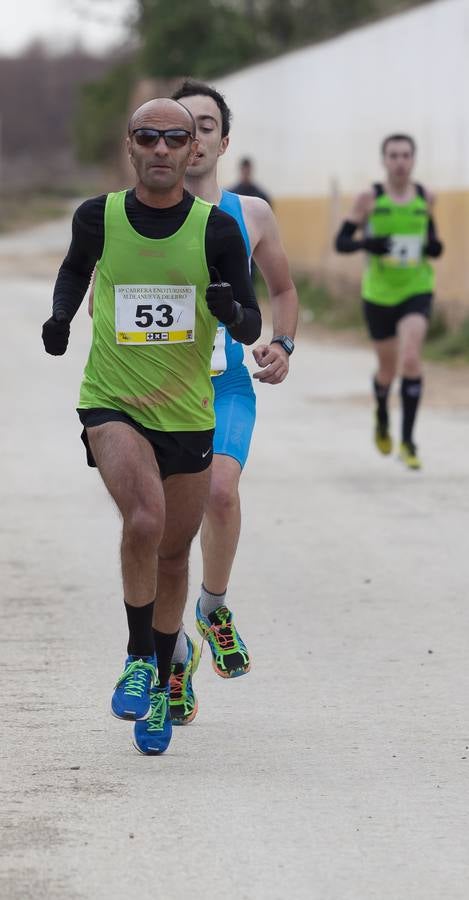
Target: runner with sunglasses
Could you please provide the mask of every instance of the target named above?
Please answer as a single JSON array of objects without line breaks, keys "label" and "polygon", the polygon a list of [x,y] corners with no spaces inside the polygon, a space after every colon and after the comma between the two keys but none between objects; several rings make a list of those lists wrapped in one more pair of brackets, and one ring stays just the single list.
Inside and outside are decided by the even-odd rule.
[{"label": "runner with sunglasses", "polygon": [[[214,671],[223,678],[239,677],[250,670],[250,658],[246,646],[234,624],[232,612],[226,605],[226,593],[239,539],[241,519],[239,491],[239,480],[248,455],[256,414],[256,402],[250,375],[243,361],[243,348],[220,321],[217,332],[212,363],[216,424],[209,500],[202,523],[203,582],[196,610],[196,628],[210,646]],[[231,113],[222,95],[204,83],[188,80],[172,95],[189,109],[196,122],[198,145],[197,151],[187,170],[185,185],[191,192],[231,214],[239,224],[249,257],[253,256],[267,284],[272,311],[273,331],[271,342],[257,347],[253,352],[260,369],[253,377],[264,384],[279,384],[287,377],[297,323],[298,301],[274,215],[268,203],[260,198],[239,196],[220,189],[217,180],[217,163],[228,147]],[[198,648],[181,627],[173,658],[171,685],[171,709],[174,723],[185,724],[193,719],[197,711],[197,704],[192,685],[192,675],[198,663]]]},{"label": "runner with sunglasses", "polygon": [[[376,405],[374,423],[374,439],[377,449],[384,455],[391,454],[393,445],[389,427],[388,398],[393,381],[400,367],[401,381],[402,427],[399,457],[410,470],[417,470],[422,466],[413,437],[414,428],[423,385],[422,364],[422,349],[431,312],[435,276],[427,258],[438,258],[443,251],[443,246],[437,235],[433,214],[434,196],[426,189],[412,181],[416,147],[412,137],[402,134],[392,134],[382,142],[382,160],[386,174],[385,184],[376,184],[355,199],[350,215],[343,223],[337,236],[335,245],[338,252],[349,253],[364,249],[368,255],[362,283],[363,311],[377,357],[378,367],[373,383]],[[353,237],[358,229],[363,233],[360,238]]]},{"label": "runner with sunglasses", "polygon": [[74,214],[71,246],[60,269],[54,290],[53,315],[43,326],[43,340],[47,353],[61,356],[67,348],[71,322],[82,301],[96,264],[92,345],[82,381],[78,411],[89,465],[96,466],[123,519],[121,554],[125,605],[129,631],[128,656],[112,697],[112,712],[119,718],[134,720],[134,744],[143,754],[163,753],[171,738],[169,687],[171,660],[186,600],[188,559],[191,542],[199,527],[209,486],[214,420],[210,359],[219,320],[235,340],[251,343],[260,335],[260,313],[252,289],[244,243],[236,222],[216,207],[190,195],[183,186],[186,167],[194,160],[198,145],[193,119],[182,104],[161,98],[142,105],[131,117],[127,140],[128,153],[137,175],[135,189],[96,197],[83,203]]}]

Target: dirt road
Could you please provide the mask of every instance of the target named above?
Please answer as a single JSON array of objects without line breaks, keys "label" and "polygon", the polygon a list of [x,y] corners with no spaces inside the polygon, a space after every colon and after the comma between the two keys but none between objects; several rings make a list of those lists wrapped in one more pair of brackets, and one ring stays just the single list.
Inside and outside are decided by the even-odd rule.
[{"label": "dirt road", "polygon": [[[254,659],[251,674],[228,684],[213,674],[205,651],[196,684],[201,710],[193,725],[176,731],[169,752],[162,758],[141,758],[131,746],[130,726],[109,715],[110,694],[124,658],[125,634],[118,561],[119,522],[96,473],[86,468],[74,408],[89,339],[89,321],[83,308],[74,324],[70,352],[63,358],[46,357],[39,336],[51,299],[50,264],[68,242],[68,225],[0,241],[2,362],[1,611],[2,755],[0,896],[6,900],[185,900],[375,900],[465,900],[468,894],[469,670],[467,666],[469,622],[469,389],[467,373],[430,369],[427,399],[418,434],[425,466],[421,473],[407,473],[396,460],[379,458],[371,445],[368,388],[372,360],[366,348],[307,334],[300,339],[287,384],[258,388],[258,427],[243,483],[243,532],[229,598]],[[200,551],[195,543],[186,626],[194,634],[192,611],[200,578]]]}]

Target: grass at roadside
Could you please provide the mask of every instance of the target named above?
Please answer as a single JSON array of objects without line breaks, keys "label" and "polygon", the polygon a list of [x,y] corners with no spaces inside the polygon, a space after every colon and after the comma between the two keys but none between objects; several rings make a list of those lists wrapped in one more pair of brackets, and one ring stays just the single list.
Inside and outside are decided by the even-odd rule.
[{"label": "grass at roadside", "polygon": [[0,233],[4,234],[31,227],[42,222],[63,216],[69,210],[70,198],[41,193],[24,195],[20,194],[14,197],[9,195],[0,197]]},{"label": "grass at roadside", "polygon": [[452,360],[464,362],[469,362],[469,317],[466,317],[457,329],[451,330],[447,328],[442,332],[432,335],[430,334],[425,347],[425,357],[437,362],[442,361],[447,362]]},{"label": "grass at roadside", "polygon": [[[295,279],[301,307],[307,311],[312,321],[334,330],[355,330],[365,336],[367,333],[362,319],[361,303],[348,298],[341,300],[329,293],[324,287],[317,284],[307,277],[301,277]],[[424,353],[425,357],[434,361],[451,362],[449,361],[469,362],[469,317],[465,318],[458,328],[450,329],[440,306],[435,308],[431,321]]]},{"label": "grass at roadside", "polygon": [[14,193],[0,192],[0,234],[10,233],[37,225],[47,221],[59,218],[70,213],[70,202],[80,196],[91,196],[98,192],[93,188],[89,193],[81,186],[67,188],[54,190],[24,190]]},{"label": "grass at roadside", "polygon": [[316,322],[333,330],[356,330],[366,334],[361,309],[361,303],[350,298],[340,299],[333,295],[324,287],[303,276],[295,279],[296,286],[301,307],[310,314],[305,316],[306,321]]}]

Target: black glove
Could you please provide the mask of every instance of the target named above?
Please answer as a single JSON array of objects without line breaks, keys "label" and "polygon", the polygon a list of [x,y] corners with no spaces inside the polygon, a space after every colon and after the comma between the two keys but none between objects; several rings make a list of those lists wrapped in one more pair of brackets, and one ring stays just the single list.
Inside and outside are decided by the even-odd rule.
[{"label": "black glove", "polygon": [[429,238],[429,239],[423,249],[423,255],[433,258],[437,258],[442,255],[443,249],[443,245],[441,241],[436,238]]},{"label": "black glove", "polygon": [[217,269],[212,266],[209,270],[212,280],[206,290],[206,299],[208,307],[213,316],[226,325],[230,325],[236,320],[239,306],[234,299],[231,284],[222,281]]},{"label": "black glove", "polygon": [[67,348],[70,331],[70,323],[65,313],[58,312],[44,323],[42,330],[42,337],[46,352],[52,355],[63,355]]},{"label": "black glove", "polygon": [[362,248],[372,255],[377,255],[379,256],[389,254],[391,249],[391,241],[390,236],[370,236],[363,239],[362,244]]}]

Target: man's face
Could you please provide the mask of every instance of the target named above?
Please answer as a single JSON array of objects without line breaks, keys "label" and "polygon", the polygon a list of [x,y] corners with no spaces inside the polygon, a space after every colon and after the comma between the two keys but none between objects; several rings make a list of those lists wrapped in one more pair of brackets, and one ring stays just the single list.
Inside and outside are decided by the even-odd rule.
[{"label": "man's face", "polygon": [[406,140],[394,140],[388,142],[385,150],[383,154],[383,164],[389,178],[394,181],[405,182],[410,178],[414,163],[414,153],[411,144]]},{"label": "man's face", "polygon": [[216,169],[218,158],[224,154],[229,142],[229,136],[222,138],[222,121],[220,111],[216,103],[212,98],[201,95],[196,95],[182,98],[180,102],[191,112],[196,122],[196,134],[198,142],[197,150],[193,160],[189,165],[187,171],[190,176],[197,177],[210,173]]},{"label": "man's face", "polygon": [[[165,193],[183,181],[186,170],[191,163],[197,151],[198,142],[189,137],[185,146],[173,148],[169,147],[164,139],[160,138],[155,146],[140,146],[137,142],[135,135],[131,134],[127,139],[127,145],[131,162],[135,169],[138,181],[146,187],[150,192],[159,193]],[[191,122],[184,110],[175,108],[166,108],[161,112],[146,110],[134,117],[132,124],[132,130],[141,128],[166,130],[171,129],[191,131]]]}]

